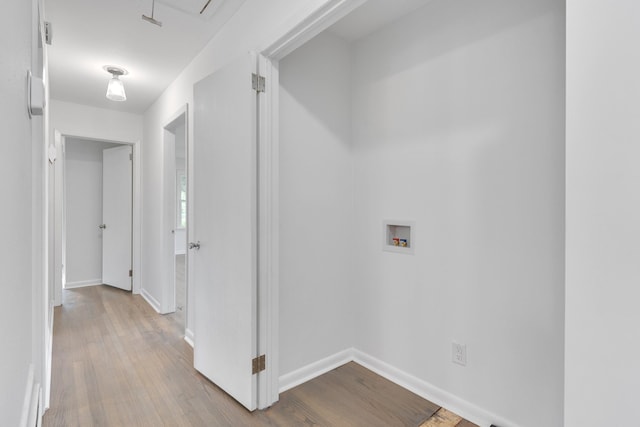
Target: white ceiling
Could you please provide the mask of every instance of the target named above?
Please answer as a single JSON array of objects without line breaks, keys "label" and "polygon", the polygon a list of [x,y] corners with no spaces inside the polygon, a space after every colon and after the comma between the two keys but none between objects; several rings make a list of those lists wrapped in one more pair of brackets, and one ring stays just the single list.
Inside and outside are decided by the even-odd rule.
[{"label": "white ceiling", "polygon": [[369,0],[363,5],[337,23],[332,26],[329,31],[348,41],[354,41],[366,36],[400,18],[405,15],[414,11],[424,6],[433,0]]},{"label": "white ceiling", "polygon": [[[51,98],[93,106],[141,114],[149,107],[241,5],[245,0],[212,0],[202,17],[199,13],[207,0],[158,0],[155,5],[154,17],[163,23],[162,28],[141,20],[142,14],[151,16],[151,0],[45,0],[45,19],[53,25],[53,42],[48,51]],[[103,65],[115,65],[127,69],[129,74],[121,78],[124,83],[128,101],[122,102],[109,101],[105,98],[106,88],[110,75],[102,69]]]},{"label": "white ceiling", "polygon": [[[245,0],[212,0],[203,14],[198,14],[208,0],[156,0],[154,17],[164,25],[159,27],[142,20],[141,15],[151,16],[151,0],[45,0],[45,19],[53,25],[53,43],[48,49],[51,98],[92,106],[141,114],[152,104],[204,46],[239,8]],[[330,31],[350,41],[363,37],[408,13],[427,4],[431,0],[371,0],[332,27]],[[129,74],[121,78],[125,86],[128,101],[116,102],[105,99],[106,87],[110,76],[102,67],[106,65],[113,65],[128,69]]]}]

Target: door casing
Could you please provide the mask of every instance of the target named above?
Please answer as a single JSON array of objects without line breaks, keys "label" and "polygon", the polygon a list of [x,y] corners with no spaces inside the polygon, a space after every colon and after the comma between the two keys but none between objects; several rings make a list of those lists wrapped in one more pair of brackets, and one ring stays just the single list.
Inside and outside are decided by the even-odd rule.
[{"label": "door casing", "polygon": [[[188,104],[185,104],[166,120],[163,129],[163,187],[162,192],[164,200],[163,204],[162,221],[163,275],[164,279],[160,299],[160,312],[163,314],[175,312],[176,308],[175,259],[175,252],[176,206],[176,183],[175,128],[180,125],[184,125],[184,136],[186,149],[185,164],[185,174],[187,178],[187,219],[189,215],[189,188],[190,184],[189,177],[189,163]],[[189,254],[187,250],[185,262],[186,266],[185,277],[187,294],[185,304],[185,336],[192,327],[189,322]],[[187,221],[186,238],[188,242],[190,221]]]},{"label": "door casing", "polygon": [[265,92],[258,98],[258,213],[258,349],[259,354],[266,354],[266,369],[258,383],[258,409],[264,409],[278,401],[280,392],[279,381],[279,315],[279,219],[279,142],[279,61],[299,47],[364,4],[368,0],[330,0],[317,9],[303,12],[298,24],[281,32],[282,36],[258,52],[258,71],[266,80]]},{"label": "door casing", "polygon": [[66,241],[64,225],[65,221],[64,191],[65,181],[64,169],[65,165],[65,142],[66,138],[100,141],[132,146],[133,156],[133,199],[132,268],[133,272],[132,293],[139,294],[141,281],[140,272],[141,246],[140,241],[142,224],[140,200],[141,180],[140,170],[141,162],[141,152],[140,141],[114,141],[70,133],[66,133],[60,129],[54,129],[54,139],[57,155],[54,165],[54,212],[54,229],[53,233],[54,245],[54,305],[59,307],[62,303],[62,291],[63,287],[65,258],[64,249]]}]

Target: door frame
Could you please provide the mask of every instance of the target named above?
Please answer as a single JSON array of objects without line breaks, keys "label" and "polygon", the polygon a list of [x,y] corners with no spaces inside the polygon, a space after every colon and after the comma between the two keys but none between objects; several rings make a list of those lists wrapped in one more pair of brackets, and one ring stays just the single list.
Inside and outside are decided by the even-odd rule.
[{"label": "door frame", "polygon": [[287,28],[277,40],[262,49],[258,50],[258,71],[266,80],[265,92],[258,97],[258,270],[258,354],[266,354],[266,370],[258,376],[258,409],[267,408],[279,400],[280,386],[279,363],[279,211],[279,61],[292,52],[364,4],[368,0],[330,0],[317,9],[303,11],[296,26]]},{"label": "door frame", "polygon": [[[175,260],[175,239],[176,219],[177,208],[176,197],[176,168],[175,143],[169,139],[167,132],[175,136],[175,132],[170,129],[183,116],[185,147],[185,174],[187,182],[187,226],[185,230],[187,243],[189,239],[189,230],[190,226],[189,215],[189,189],[190,185],[189,176],[189,143],[188,118],[189,112],[188,103],[186,103],[167,119],[162,127],[162,151],[163,155],[162,184],[163,209],[162,218],[162,252],[165,259],[163,267],[165,279],[161,285],[160,314],[174,313],[176,309]],[[186,288],[185,307],[185,337],[192,326],[188,321],[189,311],[189,253],[187,249],[185,256],[185,284]],[[171,194],[172,200],[168,203]],[[169,204],[171,210],[167,209]]]},{"label": "door frame", "polygon": [[62,304],[63,277],[65,273],[64,266],[66,262],[65,255],[66,231],[65,226],[66,216],[65,195],[64,191],[65,185],[65,148],[66,138],[70,138],[113,143],[131,146],[133,155],[133,193],[132,240],[132,267],[133,271],[132,286],[132,294],[139,294],[141,286],[140,266],[141,252],[141,235],[142,221],[141,212],[142,208],[141,189],[141,146],[140,141],[118,141],[68,133],[63,130],[54,129],[54,141],[57,154],[54,166],[54,249],[54,305],[58,306]]}]

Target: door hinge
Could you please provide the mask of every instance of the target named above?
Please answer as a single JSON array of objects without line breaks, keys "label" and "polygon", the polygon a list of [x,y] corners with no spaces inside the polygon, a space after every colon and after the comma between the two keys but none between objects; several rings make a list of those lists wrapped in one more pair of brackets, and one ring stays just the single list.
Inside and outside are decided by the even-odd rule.
[{"label": "door hinge", "polygon": [[134,160],[133,159],[133,155],[134,154],[130,153],[129,156],[130,161]]},{"label": "door hinge", "polygon": [[129,271],[129,277],[133,277],[133,271],[131,268]]},{"label": "door hinge", "polygon": [[43,25],[44,29],[44,34],[45,42],[48,46],[52,44],[53,33],[52,26],[51,22],[45,21]]},{"label": "door hinge", "polygon": [[256,91],[260,93],[261,92],[265,92],[266,86],[266,82],[265,77],[261,76],[257,74],[253,73],[252,76],[252,88]]},{"label": "door hinge", "polygon": [[254,375],[266,369],[266,360],[265,355],[262,355],[257,357],[252,360],[252,374]]}]

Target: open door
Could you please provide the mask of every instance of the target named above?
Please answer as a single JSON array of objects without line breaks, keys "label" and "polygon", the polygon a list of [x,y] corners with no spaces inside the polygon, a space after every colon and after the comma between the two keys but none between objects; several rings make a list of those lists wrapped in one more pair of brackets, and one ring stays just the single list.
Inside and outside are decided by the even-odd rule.
[{"label": "open door", "polygon": [[193,277],[190,281],[195,293],[195,330],[194,367],[248,409],[255,410],[257,402],[257,375],[252,374],[252,361],[257,355],[257,289],[256,282],[257,260],[256,164],[257,94],[252,88],[252,74],[256,72],[256,55],[247,55],[217,71],[194,86],[194,159],[193,238],[190,246],[193,263]]},{"label": "open door", "polygon": [[103,222],[100,226],[103,232],[103,275],[102,279],[104,284],[131,291],[132,285],[131,271],[132,259],[132,153],[130,145],[103,150]]}]

